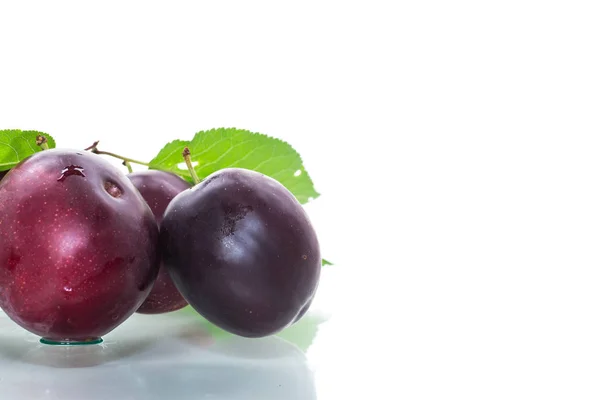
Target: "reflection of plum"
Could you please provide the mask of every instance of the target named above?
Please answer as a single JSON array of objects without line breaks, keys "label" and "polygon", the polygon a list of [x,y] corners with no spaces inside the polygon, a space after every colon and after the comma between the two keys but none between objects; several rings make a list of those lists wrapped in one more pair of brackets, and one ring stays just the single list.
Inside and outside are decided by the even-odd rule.
[{"label": "reflection of plum", "polygon": [[219,338],[213,343],[194,315],[177,312],[151,316],[135,315],[113,334],[106,336],[105,345],[61,347],[42,346],[36,343],[32,334],[31,341],[23,340],[28,334],[0,314],[0,329],[3,333],[3,345],[0,349],[0,368],[3,372],[0,390],[2,400],[20,400],[34,398],[53,400],[100,400],[109,399],[180,400],[209,398],[224,399],[272,399],[307,400],[316,399],[313,377],[303,353],[295,346],[276,336],[260,339],[247,339],[235,336]]},{"label": "reflection of plum", "polygon": [[126,343],[119,342],[107,344],[82,346],[56,346],[38,345],[25,353],[20,358],[21,361],[27,364],[57,368],[64,368],[68,369],[79,368],[85,368],[105,365],[111,362],[120,360],[144,350],[150,343],[142,341],[136,342],[131,341]]},{"label": "reflection of plum", "polygon": [[2,400],[38,399],[39,398],[55,400],[94,400],[130,398],[132,394],[148,398],[145,387],[140,381],[129,363],[120,361],[123,354],[134,350],[116,346],[110,347],[103,345],[73,346],[48,346],[23,341],[16,346],[30,349],[11,363],[12,368],[3,368],[4,360],[0,360],[0,367],[3,371],[2,394]]}]

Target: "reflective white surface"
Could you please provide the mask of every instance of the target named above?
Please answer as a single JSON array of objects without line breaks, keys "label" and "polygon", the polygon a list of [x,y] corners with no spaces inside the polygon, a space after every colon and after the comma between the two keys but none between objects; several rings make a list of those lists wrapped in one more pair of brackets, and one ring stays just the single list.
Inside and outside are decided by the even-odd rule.
[{"label": "reflective white surface", "polygon": [[295,329],[295,334],[286,333],[292,340],[277,336],[252,340],[233,336],[211,327],[188,309],[160,316],[135,315],[106,337],[103,344],[84,346],[51,346],[40,344],[37,337],[27,333],[2,314],[0,318],[1,345],[0,350],[0,399],[6,400],[46,399],[59,400],[141,399],[196,399],[203,398],[226,399],[299,399],[308,400],[316,398],[314,379],[305,354],[293,341],[294,334],[301,346],[310,345],[320,319],[312,315],[307,316]]}]

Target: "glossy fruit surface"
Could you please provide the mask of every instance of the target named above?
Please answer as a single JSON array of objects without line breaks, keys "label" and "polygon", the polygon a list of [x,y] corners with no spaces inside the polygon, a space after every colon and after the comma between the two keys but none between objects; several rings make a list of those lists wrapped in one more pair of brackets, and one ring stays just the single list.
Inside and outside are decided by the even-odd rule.
[{"label": "glossy fruit surface", "polygon": [[61,342],[76,342],[93,340],[111,331],[133,314],[146,298],[158,273],[158,259],[157,250],[158,228],[151,210],[130,181],[115,167],[97,155],[78,151],[53,149],[37,153],[20,163],[0,183],[0,305],[10,318],[26,329],[50,341]]},{"label": "glossy fruit surface", "polygon": [[[190,184],[178,176],[168,172],[156,170],[148,170],[129,174],[128,177],[149,205],[159,225],[162,220],[164,212],[171,201],[176,195],[185,190],[190,188]],[[164,313],[177,310],[185,307],[187,303],[173,283],[166,269],[161,265],[158,277],[151,292],[143,304],[136,312],[150,314]]]},{"label": "glossy fruit surface", "polygon": [[318,285],[321,267],[320,251],[316,234],[303,208],[293,195],[277,181],[253,171],[233,168],[218,171],[193,188],[178,195],[167,208],[161,227],[160,240],[164,262],[180,292],[192,307],[211,322],[230,332],[247,337],[260,337],[276,333],[296,321],[310,305]]}]

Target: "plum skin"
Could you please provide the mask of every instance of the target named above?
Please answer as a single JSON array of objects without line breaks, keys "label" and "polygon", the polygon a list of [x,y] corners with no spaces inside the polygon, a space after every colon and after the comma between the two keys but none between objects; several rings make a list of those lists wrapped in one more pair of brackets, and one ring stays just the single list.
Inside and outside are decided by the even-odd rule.
[{"label": "plum skin", "polygon": [[[131,173],[127,175],[144,199],[148,204],[154,215],[159,226],[168,205],[177,194],[192,187],[189,183],[173,173],[159,170],[147,170]],[[154,314],[165,313],[181,309],[188,304],[181,295],[169,276],[168,272],[161,263],[159,273],[153,288],[145,301],[136,312],[146,314]]]},{"label": "plum skin", "polygon": [[0,306],[12,320],[24,328],[50,341],[63,342],[76,342],[93,340],[113,330],[135,312],[149,294],[158,273],[159,261],[157,250],[158,227],[150,209],[132,183],[115,167],[97,155],[73,150],[53,149],[34,154],[17,165],[0,183],[0,302]]},{"label": "plum skin", "polygon": [[215,172],[193,188],[178,195],[168,206],[160,230],[160,243],[163,253],[163,260],[176,286],[191,306],[209,321],[230,332],[245,337],[262,337],[274,334],[294,323],[309,308],[318,286],[321,268],[320,248],[315,231],[304,209],[294,196],[276,180],[256,172],[238,168],[229,168]]}]

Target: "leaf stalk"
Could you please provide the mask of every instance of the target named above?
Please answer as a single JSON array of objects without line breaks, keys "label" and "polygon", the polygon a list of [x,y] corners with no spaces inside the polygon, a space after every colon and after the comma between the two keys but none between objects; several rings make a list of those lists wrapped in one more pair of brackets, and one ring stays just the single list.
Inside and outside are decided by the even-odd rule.
[{"label": "leaf stalk", "polygon": [[105,155],[122,160],[124,165],[127,167],[130,172],[132,172],[131,165],[128,164],[132,163],[142,165],[149,167],[149,163],[122,156],[111,152],[102,151],[97,148],[99,141],[95,141],[92,145],[85,149],[86,151],[90,151],[95,154],[101,155]]},{"label": "leaf stalk", "polygon": [[191,175],[195,185],[197,185],[200,181],[192,164],[191,157],[191,153],[188,147],[185,147],[182,154],[186,163],[188,169]]}]

